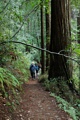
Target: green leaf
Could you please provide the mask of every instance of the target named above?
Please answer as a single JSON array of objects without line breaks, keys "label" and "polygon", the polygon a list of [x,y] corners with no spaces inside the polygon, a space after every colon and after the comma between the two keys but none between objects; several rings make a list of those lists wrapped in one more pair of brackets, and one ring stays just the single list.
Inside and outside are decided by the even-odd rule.
[{"label": "green leaf", "polygon": [[79,55],[80,55],[80,49],[75,49],[74,52]]}]

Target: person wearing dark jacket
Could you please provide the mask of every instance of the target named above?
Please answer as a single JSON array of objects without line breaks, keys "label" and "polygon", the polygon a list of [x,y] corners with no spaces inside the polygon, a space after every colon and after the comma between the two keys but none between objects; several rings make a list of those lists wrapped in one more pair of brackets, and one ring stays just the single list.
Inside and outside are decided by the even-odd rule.
[{"label": "person wearing dark jacket", "polygon": [[36,71],[36,77],[38,77],[41,73],[41,64],[39,63],[35,63]]},{"label": "person wearing dark jacket", "polygon": [[36,72],[37,74],[39,70],[39,67],[37,63],[35,64]]},{"label": "person wearing dark jacket", "polygon": [[35,75],[36,71],[35,63],[33,61],[32,64],[30,66],[30,71],[32,79],[35,79]]}]

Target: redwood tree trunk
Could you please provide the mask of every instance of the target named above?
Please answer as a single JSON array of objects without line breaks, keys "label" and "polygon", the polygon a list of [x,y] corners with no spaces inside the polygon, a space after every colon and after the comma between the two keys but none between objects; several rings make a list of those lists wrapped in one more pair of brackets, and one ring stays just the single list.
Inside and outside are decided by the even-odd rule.
[{"label": "redwood tree trunk", "polygon": [[[50,44],[50,35],[51,29],[50,31],[51,25],[50,16],[50,12],[49,13],[46,8],[46,48],[48,50],[49,50]],[[50,54],[46,53],[46,70],[48,70],[50,62]],[[50,2],[48,3],[49,9],[49,11],[50,11]]]},{"label": "redwood tree trunk", "polygon": [[[69,44],[69,47],[71,42],[70,39],[70,29],[69,18],[70,20],[69,15],[69,0],[52,0],[51,3],[51,36],[50,47],[50,51],[59,52],[62,50],[65,50],[68,46]],[[64,57],[56,55],[53,56],[52,54],[50,57],[50,63],[49,78],[55,78],[62,77],[68,79],[71,77],[69,66],[67,62],[67,59]],[[66,52],[61,52],[64,54],[66,54]],[[68,53],[67,54],[68,56]]]},{"label": "redwood tree trunk", "polygon": [[[77,19],[77,26],[78,32],[77,39],[78,37],[78,42],[80,45],[80,9],[79,12]],[[79,81],[80,79],[80,64],[79,66]],[[80,81],[79,83],[79,90],[80,88]],[[80,56],[79,59],[80,61]]]},{"label": "redwood tree trunk", "polygon": [[[79,15],[77,18],[77,23],[78,35],[78,42],[80,45],[80,17]],[[78,14],[80,15],[80,13]]]},{"label": "redwood tree trunk", "polygon": [[[43,3],[41,6],[41,48],[45,49],[44,48],[44,23],[43,20],[44,22],[43,13]],[[45,67],[44,62],[44,51],[41,51],[41,59],[42,71],[42,75],[44,72],[44,65]]]}]

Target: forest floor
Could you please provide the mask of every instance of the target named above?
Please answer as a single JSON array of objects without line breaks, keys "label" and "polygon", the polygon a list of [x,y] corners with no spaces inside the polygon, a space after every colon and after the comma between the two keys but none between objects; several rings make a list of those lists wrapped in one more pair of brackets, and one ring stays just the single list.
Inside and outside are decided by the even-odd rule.
[{"label": "forest floor", "polygon": [[20,103],[14,111],[10,113],[8,110],[8,109],[9,108],[2,103],[5,103],[5,99],[1,101],[1,97],[0,100],[0,120],[72,120],[69,115],[58,107],[58,103],[57,103],[55,98],[50,96],[50,93],[47,91],[45,91],[44,87],[42,87],[40,83],[36,80],[29,80],[28,82],[23,85],[23,93],[21,93]]}]

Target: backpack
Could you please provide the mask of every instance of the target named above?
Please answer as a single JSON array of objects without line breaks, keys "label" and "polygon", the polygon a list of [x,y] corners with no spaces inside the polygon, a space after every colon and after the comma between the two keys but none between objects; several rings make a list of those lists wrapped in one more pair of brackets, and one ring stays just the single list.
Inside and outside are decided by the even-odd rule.
[{"label": "backpack", "polygon": [[36,68],[35,69],[35,65],[31,65],[30,68],[30,69],[31,72],[35,72]]}]

